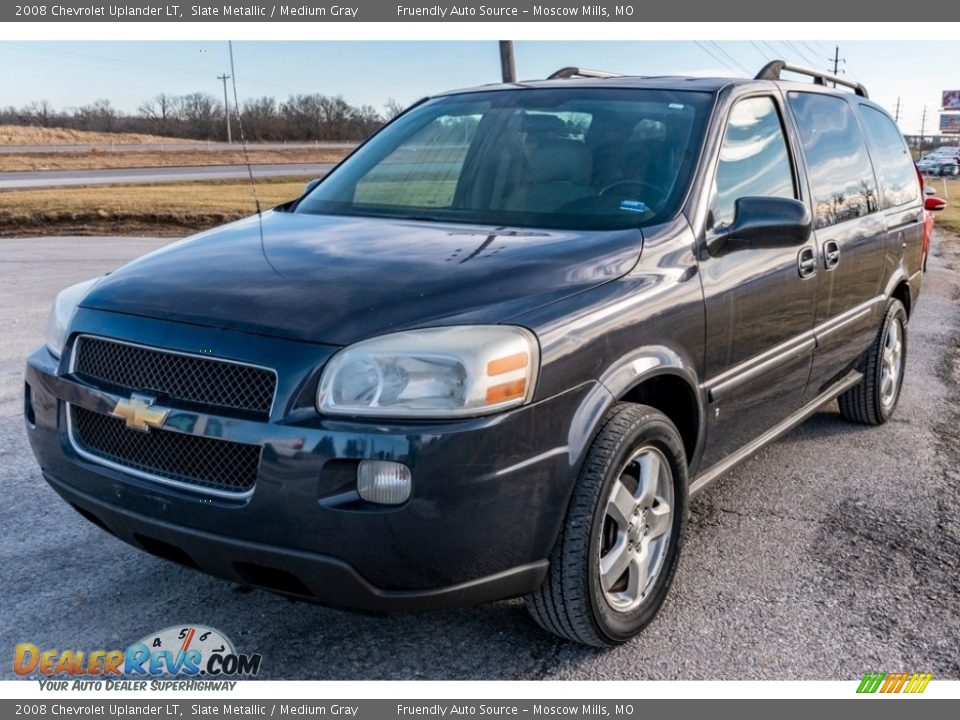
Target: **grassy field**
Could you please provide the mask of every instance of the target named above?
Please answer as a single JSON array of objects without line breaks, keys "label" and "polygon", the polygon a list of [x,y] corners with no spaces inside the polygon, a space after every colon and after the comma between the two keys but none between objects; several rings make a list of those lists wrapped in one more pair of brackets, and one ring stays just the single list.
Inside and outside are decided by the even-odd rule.
[{"label": "grassy field", "polygon": [[[82,187],[0,191],[0,235],[13,236],[59,234],[118,234],[181,235],[201,230],[251,214],[253,203],[249,183],[234,181],[212,181],[187,183]],[[947,181],[937,178],[928,180],[938,195],[947,200],[947,208],[937,213],[936,226],[960,234],[960,179]],[[308,177],[262,180],[256,182],[261,205],[265,209],[299,196]],[[404,200],[425,206],[436,204],[437,196],[448,196],[452,189],[434,185],[420,187],[415,183],[404,183]],[[371,183],[364,191],[369,201],[395,195],[395,183]]]},{"label": "grassy field", "polygon": [[81,144],[139,144],[172,143],[187,144],[195,141],[146,134],[94,132],[61,128],[48,128],[29,126],[0,125],[0,145],[58,145]]},{"label": "grassy field", "polygon": [[[0,171],[30,171],[80,169],[147,167],[165,167],[242,164],[245,160],[242,149],[226,150],[119,152],[102,151],[47,153],[0,153]],[[249,152],[250,162],[254,164],[289,163],[315,163],[338,162],[349,152],[345,149],[301,148],[297,149],[260,150],[252,148]]]},{"label": "grassy field", "polygon": [[[34,190],[0,191],[0,235],[11,236],[82,234],[132,234],[181,236],[253,214],[254,205],[249,182],[218,181],[134,186],[99,186]],[[257,182],[257,191],[262,209],[266,209],[299,196],[307,177],[263,180]]]},{"label": "grassy field", "polygon": [[942,178],[928,178],[927,185],[934,188],[936,195],[947,201],[947,207],[943,210],[936,213],[935,226],[944,228],[960,234],[960,179],[953,179],[946,182],[946,189]]}]

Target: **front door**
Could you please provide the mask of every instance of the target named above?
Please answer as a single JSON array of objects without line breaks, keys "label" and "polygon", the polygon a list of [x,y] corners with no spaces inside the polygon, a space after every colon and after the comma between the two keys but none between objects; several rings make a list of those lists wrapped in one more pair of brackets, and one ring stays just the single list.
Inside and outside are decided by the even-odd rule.
[{"label": "front door", "polygon": [[[705,256],[700,263],[705,300],[706,328],[704,375],[708,399],[707,443],[700,467],[708,468],[753,440],[801,407],[814,352],[813,327],[818,269],[816,247],[812,238],[805,246],[742,248]],[[731,106],[718,158],[705,232],[707,240],[734,221],[735,203],[741,197],[769,196],[802,199],[793,156],[784,131],[782,99],[777,95],[743,97]]]}]

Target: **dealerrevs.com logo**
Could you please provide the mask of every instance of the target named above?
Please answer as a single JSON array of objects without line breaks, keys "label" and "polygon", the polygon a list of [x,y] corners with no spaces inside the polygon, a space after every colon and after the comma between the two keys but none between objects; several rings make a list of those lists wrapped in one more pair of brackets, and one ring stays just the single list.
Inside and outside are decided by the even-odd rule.
[{"label": "dealerrevs.com logo", "polygon": [[865,674],[856,692],[870,694],[874,693],[891,694],[903,693],[908,694],[918,694],[923,693],[933,676],[932,673],[909,673],[905,672],[889,673],[872,672]]},{"label": "dealerrevs.com logo", "polygon": [[[149,635],[124,649],[94,650],[42,648],[32,643],[19,643],[14,650],[14,671],[17,675],[74,680],[119,680],[106,689],[143,689],[140,685],[129,687],[129,680],[173,677],[210,680],[249,678],[258,675],[262,655],[238,653],[229,639],[222,633],[212,628],[196,625],[173,626]],[[66,689],[64,681],[49,689]]]}]

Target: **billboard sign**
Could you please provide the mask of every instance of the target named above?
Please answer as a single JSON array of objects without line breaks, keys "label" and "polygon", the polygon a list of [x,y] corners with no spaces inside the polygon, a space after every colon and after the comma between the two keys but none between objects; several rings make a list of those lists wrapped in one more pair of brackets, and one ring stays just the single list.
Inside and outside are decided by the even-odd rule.
[{"label": "billboard sign", "polygon": [[941,106],[943,110],[960,110],[960,90],[954,90],[950,91],[943,91],[942,96],[942,104]]},{"label": "billboard sign", "polygon": [[940,134],[960,134],[960,113],[955,114],[941,114],[940,119]]}]

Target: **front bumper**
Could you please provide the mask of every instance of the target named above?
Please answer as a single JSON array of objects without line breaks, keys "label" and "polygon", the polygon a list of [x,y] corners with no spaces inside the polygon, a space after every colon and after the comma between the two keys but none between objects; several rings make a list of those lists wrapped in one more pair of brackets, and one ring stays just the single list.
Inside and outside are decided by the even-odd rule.
[{"label": "front bumper", "polygon": [[[218,332],[217,345],[242,350],[245,341],[256,344],[255,358],[233,357],[275,366],[282,381],[270,422],[198,416],[185,427],[216,428],[219,438],[264,446],[255,491],[241,499],[217,497],[140,478],[79,455],[67,437],[67,403],[102,412],[110,396],[62,373],[61,364],[43,347],[29,357],[26,371],[28,436],[45,478],[62,497],[88,518],[127,543],[220,577],[342,607],[373,611],[422,609],[462,605],[521,595],[538,587],[546,572],[549,553],[560,529],[592,416],[601,411],[606,399],[596,385],[586,385],[542,402],[495,416],[444,423],[390,424],[336,420],[291,410],[289,400],[307,381],[305,368],[315,371],[317,347],[301,343]],[[75,320],[74,331],[117,336],[126,340],[186,351],[210,345],[210,330],[139,318],[133,324],[121,316],[83,311]],[[393,508],[363,502],[355,492],[355,463],[370,457],[408,464],[413,474],[413,493],[407,504]]]}]

